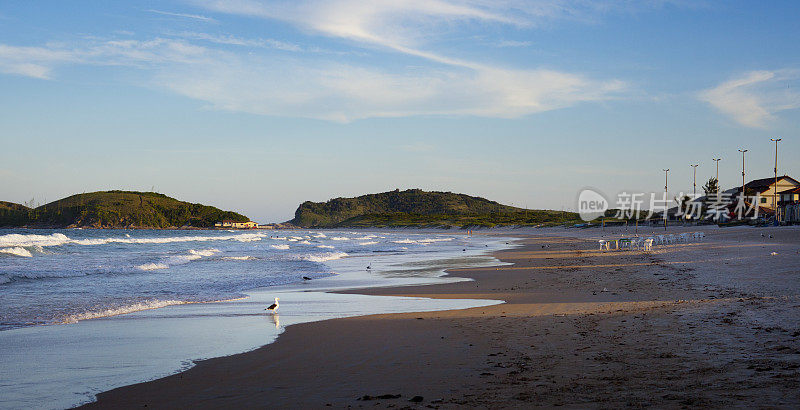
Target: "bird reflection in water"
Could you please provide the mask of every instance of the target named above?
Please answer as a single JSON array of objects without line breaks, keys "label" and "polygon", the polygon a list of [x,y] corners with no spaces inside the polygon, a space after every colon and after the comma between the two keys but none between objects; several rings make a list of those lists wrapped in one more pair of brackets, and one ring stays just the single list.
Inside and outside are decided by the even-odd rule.
[{"label": "bird reflection in water", "polygon": [[280,319],[278,314],[272,314],[274,315],[270,315],[272,321],[275,326],[276,330],[280,328]]}]

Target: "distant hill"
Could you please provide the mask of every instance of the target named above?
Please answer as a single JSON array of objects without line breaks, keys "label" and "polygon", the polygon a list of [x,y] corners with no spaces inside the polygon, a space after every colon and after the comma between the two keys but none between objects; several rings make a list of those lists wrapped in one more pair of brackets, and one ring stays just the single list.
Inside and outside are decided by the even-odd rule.
[{"label": "distant hill", "polygon": [[0,201],[0,226],[19,226],[25,224],[29,216],[28,214],[31,209],[23,205],[15,203],[3,201]]},{"label": "distant hill", "polygon": [[291,223],[303,227],[374,227],[473,226],[524,225],[573,223],[581,221],[576,213],[545,210],[527,210],[505,205],[483,198],[448,192],[429,192],[416,189],[401,191],[399,190],[350,198],[337,198],[324,202],[305,202],[299,206]]},{"label": "distant hill", "polygon": [[[221,210],[215,207],[180,201],[162,194],[151,192],[121,191],[103,191],[75,195],[32,209],[16,204],[8,203],[8,216],[4,220],[2,211],[4,207],[0,206],[0,225],[11,226],[81,227],[102,228],[163,228],[191,226],[201,228],[213,226],[216,221],[229,220],[242,222],[250,220],[245,216],[234,212]],[[20,213],[26,216],[20,221]]]}]

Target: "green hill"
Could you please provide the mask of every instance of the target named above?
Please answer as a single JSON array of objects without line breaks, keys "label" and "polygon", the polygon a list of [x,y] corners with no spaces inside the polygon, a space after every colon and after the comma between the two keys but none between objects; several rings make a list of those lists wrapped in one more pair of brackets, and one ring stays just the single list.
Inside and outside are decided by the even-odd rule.
[{"label": "green hill", "polygon": [[15,203],[3,201],[0,201],[0,226],[17,226],[24,225],[28,219],[31,209],[23,205]]},{"label": "green hill", "polygon": [[526,210],[501,204],[482,198],[448,192],[428,192],[417,189],[403,191],[399,190],[350,198],[335,198],[323,203],[305,202],[299,206],[291,223],[303,227],[376,227],[475,226],[524,225],[575,223],[581,221],[576,213],[545,210]]},{"label": "green hill", "polygon": [[128,227],[143,228],[198,227],[211,227],[219,220],[248,221],[246,216],[233,212],[220,210],[214,207],[180,201],[162,194],[151,192],[119,191],[104,191],[74,195],[39,207],[32,210],[28,209],[16,212],[27,214],[22,222],[16,219],[15,223],[1,223],[5,220],[0,219],[0,225],[13,226],[35,226],[62,227],[123,228]]}]

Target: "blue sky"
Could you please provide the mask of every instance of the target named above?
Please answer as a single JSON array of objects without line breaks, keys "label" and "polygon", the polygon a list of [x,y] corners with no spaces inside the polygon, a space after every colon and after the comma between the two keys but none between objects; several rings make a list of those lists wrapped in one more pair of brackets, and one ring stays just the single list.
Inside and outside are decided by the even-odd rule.
[{"label": "blue sky", "polygon": [[577,193],[585,186],[597,187],[612,198],[619,192],[657,192],[663,189],[663,168],[670,168],[670,193],[691,191],[691,163],[699,163],[698,181],[714,175],[713,157],[721,157],[720,178],[723,188],[741,183],[741,158],[737,148],[747,148],[747,179],[772,176],[774,147],[768,139],[782,136],[779,172],[800,177],[797,137],[800,133],[800,29],[796,26],[800,5],[797,1],[477,1],[290,1],[222,0],[37,2],[9,0],[0,3],[0,197],[15,202],[54,200],[73,193],[110,189],[158,190],[180,199],[236,210],[263,222],[288,220],[300,202],[404,188],[456,191],[532,208],[574,209]]}]

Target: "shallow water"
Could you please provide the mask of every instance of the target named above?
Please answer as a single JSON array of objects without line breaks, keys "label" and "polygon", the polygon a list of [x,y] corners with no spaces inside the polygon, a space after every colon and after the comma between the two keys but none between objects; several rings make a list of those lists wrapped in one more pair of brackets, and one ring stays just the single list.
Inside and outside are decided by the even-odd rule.
[{"label": "shallow water", "polygon": [[[95,394],[112,388],[165,376],[189,367],[194,360],[244,352],[272,342],[288,325],[332,318],[381,313],[440,310],[490,305],[499,301],[421,299],[332,294],[326,290],[433,283],[460,279],[440,277],[444,268],[497,263],[485,253],[505,245],[502,239],[472,238],[459,235],[395,232],[351,232],[275,231],[250,233],[209,231],[80,231],[54,232],[12,232],[0,237],[0,247],[9,243],[30,251],[32,256],[2,255],[0,273],[11,279],[0,285],[6,331],[0,331],[0,408],[63,408],[92,400]],[[282,300],[276,316],[265,313],[263,309],[277,296]],[[169,267],[147,271],[136,268],[147,263],[163,264]],[[156,309],[146,309],[152,301],[177,303]],[[218,303],[186,303],[235,298]],[[36,327],[34,323],[71,323]]]}]

